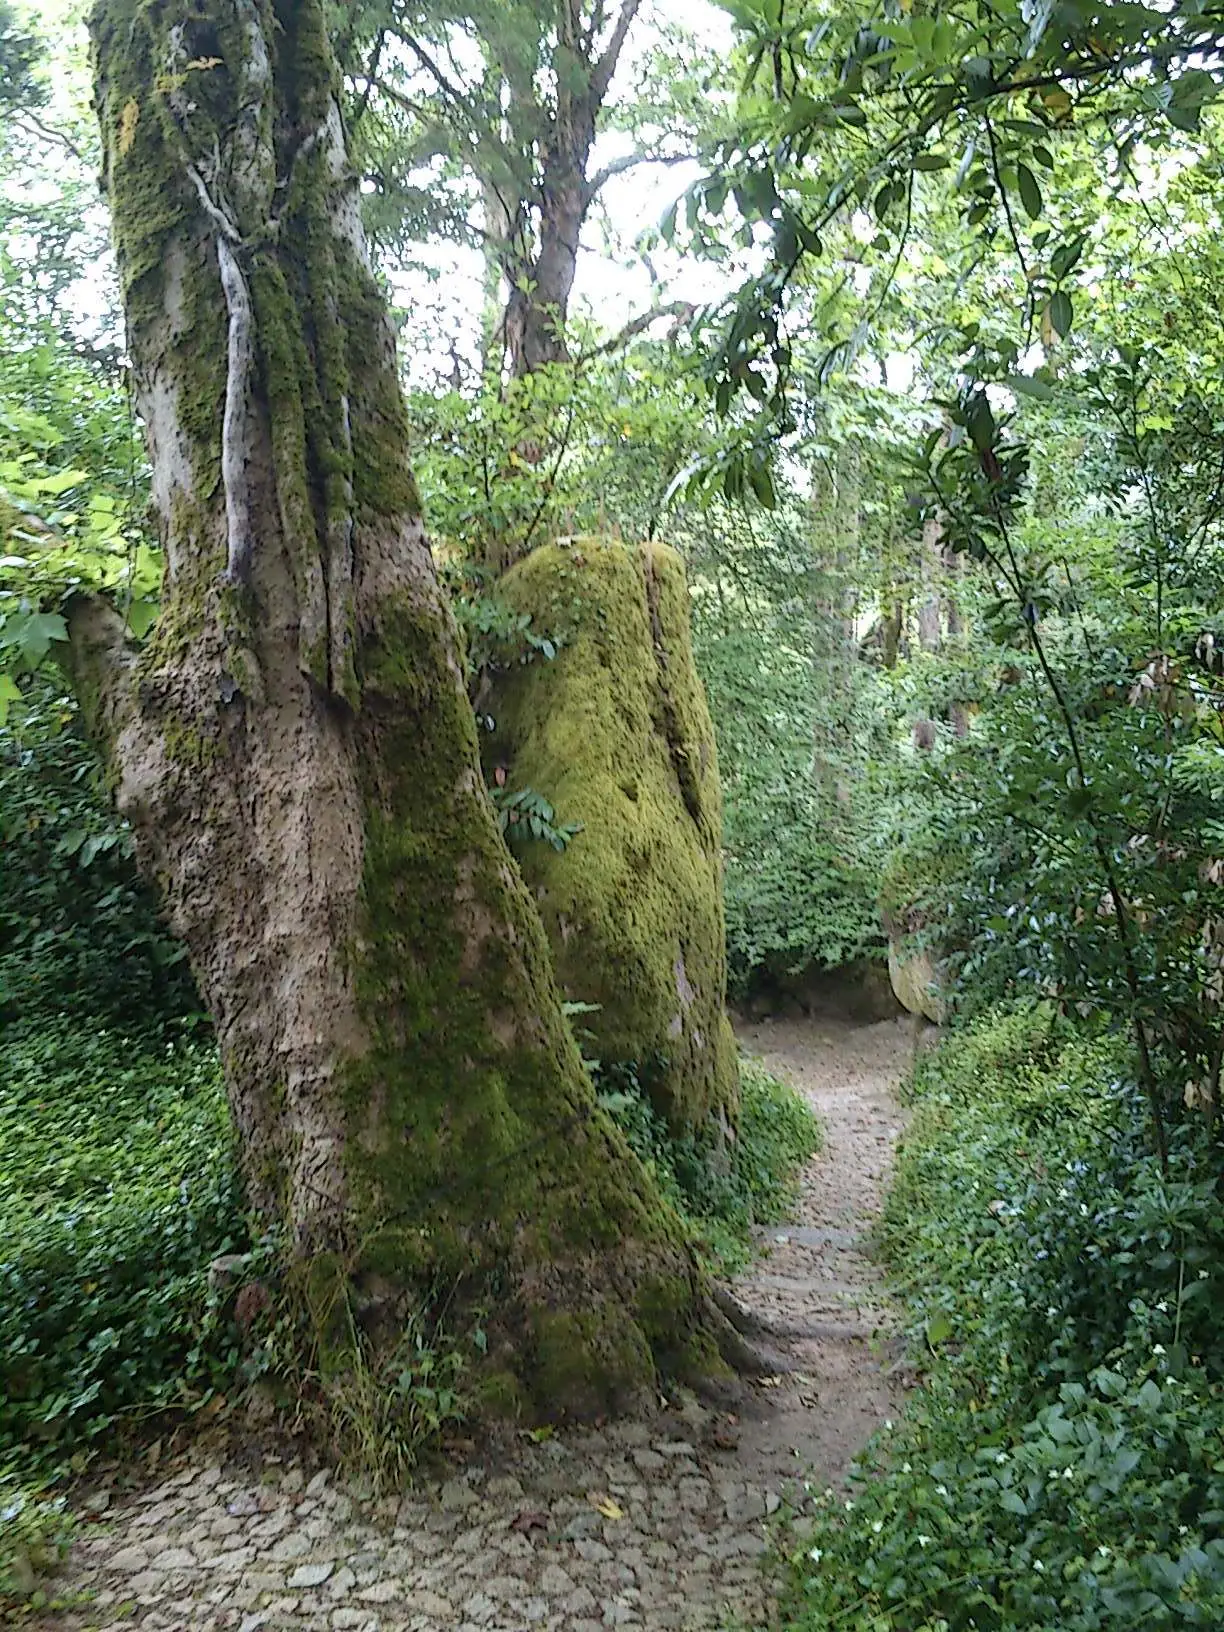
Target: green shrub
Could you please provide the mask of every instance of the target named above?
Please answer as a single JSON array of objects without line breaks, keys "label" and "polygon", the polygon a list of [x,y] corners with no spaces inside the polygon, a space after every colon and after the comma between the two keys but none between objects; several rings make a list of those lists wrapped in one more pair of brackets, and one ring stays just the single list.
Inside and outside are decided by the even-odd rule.
[{"label": "green shrub", "polygon": [[1220,1154],[1200,1122],[1175,1129],[1167,1180],[1146,1151],[1143,1107],[1135,1094],[1126,1049],[1114,1038],[1069,1037],[1044,1010],[993,1017],[956,1037],[921,1065],[914,1087],[916,1107],[885,1213],[882,1238],[929,1374],[898,1425],[868,1448],[849,1498],[819,1497],[812,1531],[794,1553],[793,1624],[813,1632],[833,1625],[854,1632],[1106,1632],[1224,1625],[1224,1352],[1215,1328],[1224,1284],[1224,1235],[1218,1197]]},{"label": "green shrub", "polygon": [[103,792],[97,759],[79,734],[76,705],[45,680],[36,680],[0,727],[0,854],[4,887],[0,891],[0,1024],[10,1036],[15,1028],[32,1031],[69,1014],[84,1028],[95,1023],[134,1034],[155,1031],[200,1010],[183,951],[160,923],[154,900],[137,878],[128,829],[112,813]]},{"label": "green shrub", "polygon": [[212,1258],[242,1245],[244,1229],[227,1109],[214,1050],[197,1044],[135,1043],[121,1035],[86,1030],[74,1024],[9,1041],[0,1060],[0,1284],[0,1456],[24,1446],[24,1454],[46,1462],[86,1449],[117,1418],[160,1405],[187,1404],[230,1374],[236,1357],[232,1336],[209,1297],[206,1268]]},{"label": "green shrub", "polygon": [[736,1268],[751,1257],[751,1226],[784,1220],[795,1200],[799,1170],[821,1146],[820,1128],[807,1104],[795,1090],[770,1075],[758,1062],[742,1059],[740,1118],[735,1137],[720,1149],[714,1140],[688,1134],[675,1138],[652,1108],[631,1067],[594,1071],[600,1098],[708,1256],[722,1269]]},{"label": "green shrub", "polygon": [[49,1496],[42,1487],[25,1485],[13,1471],[0,1471],[0,1611],[42,1607],[47,1598],[46,1579],[66,1553],[72,1533],[72,1523],[62,1498]]}]

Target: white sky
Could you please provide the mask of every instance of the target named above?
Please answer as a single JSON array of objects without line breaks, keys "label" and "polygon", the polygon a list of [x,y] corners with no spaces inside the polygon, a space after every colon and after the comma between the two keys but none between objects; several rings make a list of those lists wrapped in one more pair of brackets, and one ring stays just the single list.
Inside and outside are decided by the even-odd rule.
[{"label": "white sky", "polygon": [[[670,205],[703,171],[698,163],[665,166],[645,165],[610,180],[587,218],[571,310],[574,316],[593,319],[601,330],[610,333],[661,299],[704,302],[724,293],[732,279],[710,263],[662,249],[651,258],[666,287],[656,290],[644,265],[632,254],[610,259],[605,246],[601,209],[614,238],[628,249],[640,233],[657,225]],[[410,357],[411,373],[425,375],[444,365],[452,338],[466,337],[468,351],[478,331],[483,298],[482,259],[477,251],[445,242],[420,246],[419,258],[433,269],[434,278],[396,278],[395,297],[410,314],[405,339],[416,338],[416,357]],[[52,74],[52,118],[87,99],[84,18],[89,0],[27,0],[26,11],[55,38],[63,40],[65,28],[73,27],[74,59],[69,72],[58,62]],[[730,50],[734,34],[728,14],[710,0],[655,0],[654,18],[664,16],[725,56]],[[631,82],[635,64],[658,36],[649,4],[634,28],[613,89]],[[611,132],[598,140],[591,164],[594,169],[626,152],[629,139]],[[99,286],[111,269],[98,267],[99,284],[81,291],[80,310],[86,320],[106,304]]]}]

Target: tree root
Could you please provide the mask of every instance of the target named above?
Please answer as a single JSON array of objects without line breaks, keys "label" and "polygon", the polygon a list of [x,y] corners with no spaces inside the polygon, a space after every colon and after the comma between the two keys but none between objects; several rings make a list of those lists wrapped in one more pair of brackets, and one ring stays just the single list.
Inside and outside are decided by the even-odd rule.
[{"label": "tree root", "polygon": [[718,1289],[715,1289],[707,1306],[706,1313],[711,1333],[724,1362],[740,1376],[751,1377],[772,1376],[789,1373],[795,1369],[793,1363],[786,1357],[772,1350],[752,1343],[734,1321],[722,1309]]}]

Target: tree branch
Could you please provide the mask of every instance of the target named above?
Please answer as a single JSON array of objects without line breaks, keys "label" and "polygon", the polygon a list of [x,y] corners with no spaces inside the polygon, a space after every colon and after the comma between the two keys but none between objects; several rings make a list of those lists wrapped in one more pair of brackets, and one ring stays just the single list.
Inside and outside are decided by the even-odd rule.
[{"label": "tree branch", "polygon": [[652,308],[633,319],[608,340],[585,352],[578,359],[579,365],[593,358],[613,353],[650,327],[652,323],[661,318],[670,317],[674,320],[670,333],[673,337],[682,324],[695,316],[699,308],[695,303],[677,300]]},{"label": "tree branch", "polygon": [[62,131],[47,124],[28,107],[16,111],[13,115],[15,120],[33,128],[33,132],[44,139],[60,145],[75,159],[84,166],[88,162],[83,152],[71,138]]},{"label": "tree branch", "polygon": [[613,161],[602,167],[584,184],[588,203],[592,200],[607,182],[615,177],[641,165],[650,164],[669,166],[688,162],[692,155],[686,154],[662,155],[634,153]]},{"label": "tree branch", "polygon": [[601,56],[593,67],[587,96],[590,107],[594,110],[601,105],[607,93],[629,30],[640,8],[641,0],[624,0],[611,37]]}]

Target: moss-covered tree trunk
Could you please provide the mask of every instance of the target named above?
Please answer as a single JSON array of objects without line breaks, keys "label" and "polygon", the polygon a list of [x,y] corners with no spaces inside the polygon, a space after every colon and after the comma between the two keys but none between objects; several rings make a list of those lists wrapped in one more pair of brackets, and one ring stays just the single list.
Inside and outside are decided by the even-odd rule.
[{"label": "moss-covered tree trunk", "polygon": [[541,911],[565,996],[598,1006],[583,1018],[604,1064],[634,1063],[658,1110],[676,1132],[697,1132],[716,1145],[737,1119],[739,1085],[736,1047],[725,1012],[726,964],[722,885],[721,802],[713,728],[691,650],[688,593],[681,559],[662,545],[633,546],[593,539],[538,548],[500,580],[498,597],[558,643],[556,659],[514,666],[492,677],[482,704],[497,725],[486,741],[486,759],[506,773],[510,789],[532,788],[553,802],[559,819],[582,828],[563,853],[537,841],[520,846],[520,866]]},{"label": "moss-covered tree trunk", "polygon": [[406,459],[406,429],[389,326],[367,266],[320,0],[102,0],[93,14],[97,102],[138,401],[145,422],[167,567],[162,614],[150,642],[136,652],[105,604],[78,600],[70,619],[79,692],[111,761],[118,798],[190,957],[217,1029],[253,1207],[284,1231],[294,1284],[321,1304],[343,1291],[384,1331],[437,1278],[494,1299],[494,1357],[544,1410],[594,1411],[622,1403],[652,1381],[657,1361],[691,1364],[709,1351],[710,1313],[676,1220],[595,1104],[559,1004],[540,921],[505,850],[485,792],[451,621],[436,580]]}]

